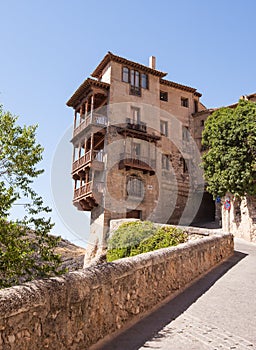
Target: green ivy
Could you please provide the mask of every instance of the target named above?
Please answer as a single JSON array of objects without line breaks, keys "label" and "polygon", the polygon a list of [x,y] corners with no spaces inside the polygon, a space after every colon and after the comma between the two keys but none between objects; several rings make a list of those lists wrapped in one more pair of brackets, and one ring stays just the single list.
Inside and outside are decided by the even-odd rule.
[{"label": "green ivy", "polygon": [[256,102],[241,100],[235,108],[221,108],[208,117],[202,137],[202,143],[207,150],[203,156],[203,166],[205,179],[208,185],[207,189],[214,197],[223,196],[228,192],[239,196],[243,196],[247,194],[256,195]]}]

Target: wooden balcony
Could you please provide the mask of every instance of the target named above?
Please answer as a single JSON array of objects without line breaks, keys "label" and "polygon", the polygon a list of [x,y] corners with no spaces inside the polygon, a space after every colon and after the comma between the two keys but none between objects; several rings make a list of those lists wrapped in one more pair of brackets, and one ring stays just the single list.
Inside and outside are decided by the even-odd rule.
[{"label": "wooden balcony", "polygon": [[135,155],[131,155],[130,153],[120,153],[119,169],[123,169],[125,168],[127,170],[132,169],[136,169],[140,170],[144,173],[149,173],[150,175],[154,175],[156,170],[156,160],[152,159],[148,157],[139,156]]},{"label": "wooden balcony", "polygon": [[143,122],[137,123],[135,123],[129,118],[126,119],[127,128],[133,130],[134,130],[145,133],[147,132],[147,124]]},{"label": "wooden balcony", "polygon": [[73,204],[80,210],[91,211],[92,209],[100,204],[102,200],[104,187],[104,182],[102,182],[90,181],[84,185],[79,188],[75,189],[74,192]]},{"label": "wooden balcony", "polygon": [[107,125],[107,117],[104,115],[94,112],[89,115],[90,116],[85,116],[84,120],[75,128],[73,134],[73,138],[75,137],[79,134],[89,126],[92,125],[97,126],[101,128],[105,128]]},{"label": "wooden balcony", "polygon": [[117,132],[122,135],[130,137],[134,137],[140,139],[151,142],[155,142],[161,139],[161,137],[157,135],[153,132],[154,133],[148,133],[147,126],[147,124],[143,122],[135,123],[129,118],[126,118],[126,123],[121,125],[117,126]]},{"label": "wooden balcony", "polygon": [[81,157],[72,164],[72,173],[78,172],[84,168],[88,166],[88,167],[92,167],[96,170],[102,171],[104,170],[103,155],[103,150],[91,150],[87,152]]}]

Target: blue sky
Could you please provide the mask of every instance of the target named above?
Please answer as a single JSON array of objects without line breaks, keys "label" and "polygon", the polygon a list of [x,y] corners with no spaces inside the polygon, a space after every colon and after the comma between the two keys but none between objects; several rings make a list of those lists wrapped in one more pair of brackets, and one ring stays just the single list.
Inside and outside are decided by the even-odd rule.
[{"label": "blue sky", "polygon": [[[46,171],[35,184],[36,188],[53,209],[52,217],[56,224],[54,232],[81,244],[85,241],[89,226],[88,216],[84,214],[77,219],[78,224],[74,226],[77,214],[72,206],[72,194],[71,181],[65,188],[71,167],[71,147],[69,143],[74,112],[64,104],[80,84],[91,73],[107,51],[147,65],[149,56],[153,55],[157,56],[157,68],[168,73],[167,79],[197,88],[203,94],[202,101],[207,107],[215,107],[229,104],[238,100],[239,96],[256,92],[255,78],[256,74],[256,50],[254,40],[256,33],[255,13],[256,5],[255,0],[217,0],[213,1],[193,0],[168,1],[136,0],[125,1],[49,0],[12,0],[6,1],[0,0],[0,41],[1,45],[0,66],[0,102],[4,108],[19,116],[20,124],[38,124],[38,140],[45,148],[44,159],[41,165]],[[54,198],[65,191],[65,197],[58,199]]]}]

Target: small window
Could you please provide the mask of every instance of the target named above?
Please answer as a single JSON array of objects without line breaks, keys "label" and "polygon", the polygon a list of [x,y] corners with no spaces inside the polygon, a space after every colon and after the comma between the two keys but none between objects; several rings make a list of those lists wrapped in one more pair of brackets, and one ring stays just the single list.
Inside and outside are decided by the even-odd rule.
[{"label": "small window", "polygon": [[168,122],[166,121],[160,120],[160,133],[165,136],[168,136]]},{"label": "small window", "polygon": [[145,89],[148,89],[148,75],[143,73],[141,75],[141,87]]},{"label": "small window", "polygon": [[133,86],[139,88],[140,86],[140,74],[139,72],[135,70],[131,70],[130,73],[130,82],[131,86]]},{"label": "small window", "polygon": [[181,165],[183,169],[183,174],[188,173],[188,160],[185,160],[182,156],[180,159]]},{"label": "small window", "polygon": [[129,81],[129,68],[125,67],[123,67],[122,76],[122,81],[128,83]]},{"label": "small window", "polygon": [[183,98],[182,96],[181,101],[181,106],[188,108],[189,106],[189,102],[188,98]]},{"label": "small window", "polygon": [[183,126],[182,129],[182,140],[184,141],[188,141],[189,139],[189,131],[188,127]]},{"label": "small window", "polygon": [[167,102],[168,100],[168,92],[160,91],[160,100],[165,101]]},{"label": "small window", "polygon": [[196,100],[194,100],[194,113],[197,113],[198,111],[198,101]]},{"label": "small window", "polygon": [[203,128],[205,121],[204,120],[201,120],[200,124]]},{"label": "small window", "polygon": [[168,155],[162,154],[162,169],[167,170],[169,170],[170,166],[169,165],[170,162],[169,157]]},{"label": "small window", "polygon": [[140,109],[136,107],[131,107],[131,120],[133,124],[140,124]]},{"label": "small window", "polygon": [[142,146],[138,143],[134,143],[133,146],[133,157],[138,158],[139,158],[141,153],[141,149],[140,146]]}]

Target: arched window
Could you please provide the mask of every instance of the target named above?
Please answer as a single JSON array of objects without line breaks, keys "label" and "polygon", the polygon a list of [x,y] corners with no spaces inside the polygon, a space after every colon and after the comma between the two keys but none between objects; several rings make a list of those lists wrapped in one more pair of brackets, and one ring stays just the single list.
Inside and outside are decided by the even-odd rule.
[{"label": "arched window", "polygon": [[139,198],[143,198],[144,196],[144,186],[143,182],[139,177],[135,175],[130,175],[132,176],[128,176],[127,183],[127,195],[130,196]]}]

